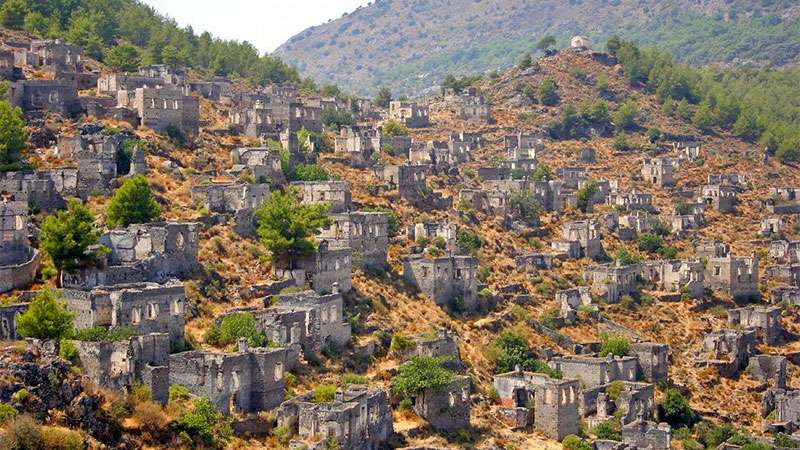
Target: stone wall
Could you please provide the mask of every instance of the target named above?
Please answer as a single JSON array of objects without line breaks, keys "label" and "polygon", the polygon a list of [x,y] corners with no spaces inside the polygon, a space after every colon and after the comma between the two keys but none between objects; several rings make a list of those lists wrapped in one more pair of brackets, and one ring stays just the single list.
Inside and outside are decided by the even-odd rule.
[{"label": "stone wall", "polygon": [[13,341],[19,339],[16,329],[16,320],[18,315],[23,313],[27,310],[28,304],[26,303],[20,303],[16,304],[12,304],[5,306],[0,306],[0,341]]},{"label": "stone wall", "polygon": [[299,188],[303,203],[314,203],[325,202],[329,204],[331,213],[340,213],[349,211],[352,207],[352,198],[348,182],[338,181],[305,182],[300,181],[290,183]]},{"label": "stone wall", "polygon": [[409,283],[415,286],[422,292],[430,296],[436,304],[453,309],[454,307],[461,308],[466,311],[474,311],[478,308],[477,283],[477,258],[469,256],[450,256],[430,259],[426,259],[421,255],[408,255],[403,257],[404,279]]},{"label": "stone wall", "polygon": [[471,402],[470,398],[471,388],[470,378],[465,376],[455,376],[454,380],[447,385],[435,388],[426,389],[413,398],[413,408],[415,413],[426,420],[435,429],[441,431],[451,431],[462,430],[470,427],[470,418]]},{"label": "stone wall", "polygon": [[335,214],[331,216],[334,222],[329,228],[322,230],[317,237],[328,242],[331,248],[351,248],[355,264],[379,266],[385,266],[388,252],[388,214],[380,212],[353,212],[342,214]]},{"label": "stone wall", "polygon": [[56,113],[66,117],[75,117],[81,110],[76,84],[67,81],[57,80],[23,80],[9,83],[7,96],[11,104],[21,108],[26,115],[39,114],[46,112]]},{"label": "stone wall", "polygon": [[28,238],[28,205],[23,202],[0,199],[0,292],[5,292],[19,288],[27,287],[34,280],[39,264],[40,256],[39,251],[30,246]]}]

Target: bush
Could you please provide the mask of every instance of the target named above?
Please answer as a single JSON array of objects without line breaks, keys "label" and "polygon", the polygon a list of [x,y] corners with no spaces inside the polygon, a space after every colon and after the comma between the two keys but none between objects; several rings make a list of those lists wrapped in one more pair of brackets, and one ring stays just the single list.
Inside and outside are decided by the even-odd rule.
[{"label": "bush", "polygon": [[186,400],[190,397],[190,393],[189,389],[183,386],[175,384],[171,384],[169,387],[169,403],[172,403],[176,401]]},{"label": "bush", "polygon": [[342,386],[355,385],[368,385],[368,380],[365,376],[349,373],[345,373],[342,378]]},{"label": "bush", "polygon": [[404,125],[394,120],[388,120],[383,126],[382,131],[384,136],[390,138],[400,136],[409,136],[409,129]]},{"label": "bush", "polygon": [[394,333],[392,337],[390,346],[389,351],[395,354],[402,354],[409,350],[413,349],[416,345],[414,341],[398,333]]},{"label": "bush", "polygon": [[347,126],[352,125],[354,121],[352,114],[344,110],[337,110],[333,108],[325,108],[322,113],[322,122],[327,128],[336,129],[340,128],[342,126]]},{"label": "bush", "polygon": [[60,345],[59,353],[59,357],[67,361],[74,362],[78,355],[78,351],[76,347],[72,342],[68,341],[62,341]]},{"label": "bush", "polygon": [[244,312],[227,315],[223,318],[218,326],[215,326],[216,330],[206,334],[206,340],[215,345],[225,346],[237,343],[240,338],[246,338],[249,346],[254,347],[262,347],[266,345],[267,341],[266,336],[256,328],[256,323],[255,318],[252,313]]},{"label": "bush", "polygon": [[593,197],[597,192],[599,188],[599,182],[592,180],[586,184],[577,191],[577,205],[580,210],[586,212],[590,204],[590,202]]},{"label": "bush", "polygon": [[515,366],[520,366],[523,370],[533,372],[545,374],[554,378],[560,378],[561,374],[551,368],[546,364],[534,358],[532,352],[524,335],[520,332],[516,330],[507,330],[502,332],[490,346],[487,351],[487,355],[493,368],[495,374],[509,372],[515,370]]},{"label": "bush", "polygon": [[460,230],[457,233],[457,243],[459,248],[462,252],[471,254],[478,251],[482,245],[482,240],[477,234],[466,231]]},{"label": "bush", "polygon": [[43,448],[42,428],[34,419],[26,415],[17,417],[8,424],[5,434],[0,437],[0,448],[12,450],[30,450]]},{"label": "bush", "polygon": [[614,122],[617,128],[621,130],[630,130],[635,128],[637,124],[636,122],[638,117],[639,111],[638,103],[635,100],[631,99],[621,105],[613,117]]},{"label": "bush", "polygon": [[16,325],[19,336],[59,342],[70,334],[72,330],[72,324],[75,314],[69,311],[64,303],[58,300],[57,294],[50,290],[44,290],[35,296],[29,305],[27,310],[17,318]]},{"label": "bush", "polygon": [[18,412],[14,407],[9,404],[5,403],[0,403],[0,425],[7,423],[7,422],[16,418],[18,414]]},{"label": "bush", "polygon": [[627,136],[623,133],[619,133],[615,135],[615,136],[612,142],[612,148],[618,151],[628,151],[633,148],[628,141]]},{"label": "bush", "polygon": [[144,223],[152,221],[160,216],[161,209],[152,192],[149,184],[146,178],[140,174],[125,181],[121,187],[116,191],[110,202],[106,212],[106,222],[109,227],[127,226],[131,224]]},{"label": "bush", "polygon": [[613,259],[617,262],[622,265],[628,265],[637,264],[641,262],[641,258],[636,255],[632,253],[626,248],[623,247],[618,249],[614,255]]},{"label": "bush", "polygon": [[522,221],[531,226],[537,226],[540,222],[541,206],[531,190],[515,190],[510,193],[509,200],[509,207]]},{"label": "bush", "polygon": [[329,181],[330,176],[326,169],[316,164],[309,164],[299,163],[292,166],[291,167],[286,175],[289,181]]},{"label": "bush", "polygon": [[13,107],[5,100],[0,100],[0,172],[7,170],[15,170],[19,168],[18,164],[20,160],[21,152],[26,148],[28,135],[25,126],[21,110]]},{"label": "bush", "polygon": [[601,346],[599,355],[603,357],[610,354],[621,357],[629,354],[631,350],[631,345],[628,339],[622,335],[603,333],[601,336]]},{"label": "bush", "polygon": [[606,421],[598,424],[594,427],[593,432],[598,439],[621,441],[622,437],[621,432],[613,421]]},{"label": "bush", "polygon": [[606,394],[610,400],[615,401],[618,399],[620,394],[624,390],[625,386],[623,382],[619,380],[615,380],[608,385],[605,391]]},{"label": "bush", "polygon": [[109,328],[98,326],[86,329],[76,330],[71,338],[78,341],[99,342],[116,342],[125,341],[136,335],[137,335],[137,330],[130,326],[120,326]]},{"label": "bush", "polygon": [[695,422],[695,415],[689,406],[688,401],[677,389],[671,388],[666,390],[661,407],[664,413],[664,420],[674,427],[682,425],[690,426]]},{"label": "bush", "polygon": [[98,242],[100,233],[94,228],[95,217],[88,208],[76,200],[70,200],[66,210],[59,211],[54,215],[47,216],[42,223],[40,238],[41,248],[51,259],[58,270],[72,271],[76,268],[84,266],[94,259],[95,255],[87,252],[88,248]]},{"label": "bush", "polygon": [[454,376],[453,372],[443,367],[442,364],[450,358],[446,357],[439,357],[435,358],[419,356],[415,356],[414,358],[399,367],[397,375],[392,380],[392,384],[391,389],[396,396],[402,399],[409,399],[428,389],[433,389],[447,385],[453,380]]},{"label": "bush", "polygon": [[575,435],[567,435],[562,441],[562,446],[564,450],[592,450],[592,445],[588,442]]},{"label": "bush", "polygon": [[655,253],[659,251],[662,246],[662,242],[660,237],[654,234],[650,233],[641,233],[637,238],[637,246],[640,251],[644,251],[650,253]]},{"label": "bush", "polygon": [[224,447],[233,437],[233,431],[231,425],[231,419],[225,417],[219,412],[214,407],[206,397],[200,397],[193,402],[192,408],[184,413],[177,422],[177,429],[182,432],[193,441],[197,439],[202,443],[208,446]]},{"label": "bush", "polygon": [[149,400],[136,403],[133,410],[132,417],[139,424],[142,431],[148,434],[152,437],[165,429],[169,422],[167,417],[160,406],[152,401]]},{"label": "bush", "polygon": [[776,433],[774,440],[774,446],[777,448],[796,448],[800,447],[797,441],[795,440],[789,435],[785,433]]},{"label": "bush", "polygon": [[335,385],[319,385],[313,392],[313,403],[329,403],[334,401],[337,388]]},{"label": "bush", "polygon": [[547,79],[542,82],[538,89],[537,94],[537,98],[539,102],[545,105],[550,106],[554,106],[558,104],[560,100],[557,91],[558,86],[555,81],[551,79]]}]

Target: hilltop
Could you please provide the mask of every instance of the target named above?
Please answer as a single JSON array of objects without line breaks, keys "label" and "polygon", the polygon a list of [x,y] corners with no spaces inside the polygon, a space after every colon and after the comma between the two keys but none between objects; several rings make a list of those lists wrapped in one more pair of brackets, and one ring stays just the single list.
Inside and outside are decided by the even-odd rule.
[{"label": "hilltop", "polygon": [[382,85],[390,86],[399,93],[415,94],[432,91],[447,74],[466,74],[483,73],[515,64],[526,53],[535,52],[538,41],[549,34],[555,37],[559,47],[565,46],[573,35],[585,35],[599,47],[613,34],[671,52],[678,61],[695,65],[718,63],[726,64],[795,65],[799,60],[797,37],[800,33],[799,8],[795,2],[751,1],[691,0],[570,0],[519,1],[507,0],[478,1],[467,0],[378,0],[338,19],[306,30],[293,37],[276,50],[275,54],[318,82],[333,83],[361,95],[372,94]]}]

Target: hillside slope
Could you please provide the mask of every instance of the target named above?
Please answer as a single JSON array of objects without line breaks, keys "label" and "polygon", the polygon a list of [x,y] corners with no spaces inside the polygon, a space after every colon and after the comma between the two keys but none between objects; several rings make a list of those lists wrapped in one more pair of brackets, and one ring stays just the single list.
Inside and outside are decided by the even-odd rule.
[{"label": "hillside slope", "polygon": [[449,73],[472,74],[513,65],[527,52],[535,51],[536,43],[546,34],[556,37],[559,47],[565,46],[572,35],[580,34],[588,37],[599,47],[612,35],[616,34],[671,51],[679,61],[692,64],[723,63],[743,63],[793,65],[800,61],[800,6],[791,1],[699,0],[555,0],[530,1],[502,0],[378,0],[368,6],[323,25],[307,29],[278,48],[276,54],[319,82],[332,82],[360,94],[372,94],[379,85],[391,85],[395,90],[413,94],[430,91]]}]

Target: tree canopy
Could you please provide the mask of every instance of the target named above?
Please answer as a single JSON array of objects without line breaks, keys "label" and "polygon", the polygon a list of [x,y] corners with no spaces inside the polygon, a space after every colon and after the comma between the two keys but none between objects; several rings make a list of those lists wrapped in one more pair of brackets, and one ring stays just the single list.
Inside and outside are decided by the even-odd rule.
[{"label": "tree canopy", "polygon": [[16,329],[21,336],[45,340],[53,340],[57,342],[71,334],[75,314],[69,311],[64,303],[60,301],[55,293],[50,290],[45,290],[36,295],[29,305],[27,310],[16,319]]},{"label": "tree canopy", "polygon": [[161,209],[153,194],[147,179],[141,175],[137,175],[125,181],[121,187],[117,189],[109,204],[106,213],[106,224],[111,227],[126,226],[132,224],[148,222],[160,217]]},{"label": "tree canopy", "polygon": [[100,235],[94,227],[94,216],[89,209],[77,200],[71,200],[68,204],[67,209],[58,212],[54,215],[47,216],[42,223],[40,236],[41,248],[52,260],[57,269],[71,271],[85,264],[94,258],[93,254],[88,253],[88,248],[97,243]]}]

